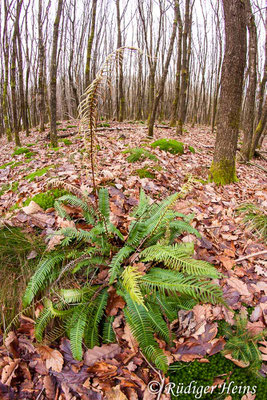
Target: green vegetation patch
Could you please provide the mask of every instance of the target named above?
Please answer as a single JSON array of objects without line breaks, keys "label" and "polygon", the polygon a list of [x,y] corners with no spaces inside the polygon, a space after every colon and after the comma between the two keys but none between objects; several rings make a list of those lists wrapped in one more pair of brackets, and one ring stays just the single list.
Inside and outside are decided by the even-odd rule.
[{"label": "green vegetation patch", "polygon": [[110,127],[110,124],[108,123],[101,123],[96,126],[100,127]]},{"label": "green vegetation patch", "polygon": [[2,186],[0,189],[0,196],[1,196],[5,193],[10,190],[15,193],[17,191],[19,184],[20,183],[16,181],[16,182],[4,184]]},{"label": "green vegetation patch", "polygon": [[262,239],[266,241],[267,235],[267,212],[263,208],[258,205],[251,203],[244,203],[238,207],[237,211],[242,217],[242,221],[248,230],[253,234],[257,235]]},{"label": "green vegetation patch", "polygon": [[152,143],[151,146],[154,148],[159,147],[161,151],[162,150],[168,152],[169,152],[172,154],[183,154],[184,152],[184,144],[174,139],[159,139]]},{"label": "green vegetation patch", "polygon": [[14,161],[10,161],[12,162],[8,162],[0,166],[0,169],[4,169],[8,166],[10,166],[14,164]]},{"label": "green vegetation patch", "polygon": [[188,146],[189,151],[194,154],[196,153],[195,148],[191,146]]},{"label": "green vegetation patch", "polygon": [[42,176],[47,173],[49,169],[53,168],[53,166],[50,166],[37,170],[36,171],[32,173],[27,175],[25,178],[26,179],[30,181],[34,181],[35,178],[38,177]]},{"label": "green vegetation patch", "polygon": [[142,180],[142,178],[146,178],[155,179],[155,175],[151,170],[149,167],[145,167],[140,169],[135,170],[134,175],[136,175],[140,177]]},{"label": "green vegetation patch", "polygon": [[30,150],[28,148],[24,147],[17,147],[19,148],[15,148],[14,153],[13,151],[12,156],[16,156],[18,155],[30,153]]},{"label": "green vegetation patch", "polygon": [[63,138],[64,139],[60,139],[59,142],[61,142],[68,146],[69,145],[73,144],[72,143],[69,139]]},{"label": "green vegetation patch", "polygon": [[[196,360],[196,361],[190,363],[180,362],[172,364],[169,369],[169,380],[175,385],[170,392],[172,399],[177,399],[177,392],[182,400],[191,400],[194,398],[203,400],[224,399],[227,395],[231,395],[233,400],[240,400],[245,393],[246,395],[249,386],[251,391],[256,388],[257,399],[261,399],[265,398],[264,394],[267,390],[267,384],[266,380],[258,378],[257,376],[252,374],[245,368],[241,368],[236,365],[219,353],[208,358],[209,363],[201,363]],[[221,387],[214,388],[213,393],[204,393],[204,389],[208,386],[211,387],[214,381],[215,377],[220,377],[225,380],[225,384],[222,384]],[[235,393],[232,390],[236,385],[238,388]],[[192,381],[190,393],[188,387]],[[195,392],[193,395],[193,387],[195,387]],[[229,389],[229,393],[227,393],[228,387]],[[227,374],[226,378],[224,374]]]},{"label": "green vegetation patch", "polygon": [[33,198],[29,198],[24,202],[24,206],[28,206],[29,205],[31,201],[33,201],[39,205],[39,206],[45,210],[54,207],[54,204],[55,200],[62,196],[67,194],[68,192],[64,190],[56,188],[57,189],[49,190],[46,192],[39,193],[32,197]]},{"label": "green vegetation patch", "polygon": [[158,160],[156,156],[147,150],[143,148],[135,147],[137,148],[131,148],[127,149],[122,152],[124,154],[131,154],[127,157],[127,161],[133,163],[131,162],[143,161],[147,159],[153,160],[156,161]]}]

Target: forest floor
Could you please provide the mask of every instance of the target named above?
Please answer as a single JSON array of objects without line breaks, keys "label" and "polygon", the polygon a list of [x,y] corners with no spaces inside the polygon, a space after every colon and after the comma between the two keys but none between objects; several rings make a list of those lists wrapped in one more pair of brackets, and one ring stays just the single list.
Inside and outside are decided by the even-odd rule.
[{"label": "forest floor", "polygon": [[[119,123],[110,122],[110,129],[97,131],[98,149],[96,156],[97,172],[97,184],[109,188],[112,222],[124,229],[129,225],[128,212],[137,203],[140,187],[152,198],[157,200],[178,191],[191,175],[194,179],[193,188],[186,197],[177,203],[176,210],[186,214],[194,213],[193,225],[202,235],[201,240],[187,234],[181,240],[195,242],[195,257],[213,263],[224,275],[218,282],[223,289],[225,298],[232,309],[242,311],[249,317],[248,328],[255,333],[262,331],[267,325],[267,292],[266,253],[254,257],[249,255],[267,250],[264,241],[255,236],[243,225],[241,217],[236,213],[236,208],[243,202],[252,202],[267,208],[267,190],[266,174],[260,167],[267,168],[267,162],[259,158],[252,162],[259,166],[238,164],[237,169],[238,182],[221,188],[208,181],[208,169],[211,163],[215,139],[209,127],[199,126],[189,127],[182,137],[176,138],[175,129],[156,127],[154,140],[161,138],[177,139],[185,144],[185,154],[175,155],[150,147],[146,128],[143,124]],[[128,329],[123,326],[119,305],[114,298],[112,306],[116,317],[116,333],[121,345],[106,345],[86,351],[84,362],[76,362],[72,357],[68,340],[63,338],[59,347],[35,346],[33,331],[34,323],[30,318],[22,317],[19,330],[9,333],[4,345],[0,349],[0,399],[103,399],[146,399],[157,399],[157,394],[151,393],[147,385],[151,380],[159,380],[158,374],[142,357]],[[29,137],[21,135],[22,147],[29,150],[22,154],[14,154],[14,145],[1,140],[0,171],[0,222],[29,229],[41,229],[42,237],[61,227],[62,222],[53,209],[43,210],[37,207],[25,207],[23,203],[36,194],[47,190],[46,184],[50,178],[56,177],[91,193],[92,188],[89,164],[84,152],[84,142],[74,121],[58,124],[58,135],[70,136],[61,140],[57,149],[51,149],[46,132],[42,134],[35,130],[31,131]],[[179,311],[175,347],[166,349],[166,344],[162,343],[170,362],[201,360],[222,350],[225,342],[218,332],[218,320],[225,320],[232,325],[234,314],[223,306],[213,306],[205,304],[195,306],[192,311]],[[129,163],[122,151],[128,148],[143,146],[157,156],[158,161],[148,160]],[[153,174],[154,178],[140,178],[135,170],[143,168]],[[267,361],[266,342],[262,341],[263,360]],[[169,394],[162,394],[161,399],[169,399]],[[189,150],[189,146],[194,146],[195,154]],[[267,374],[267,367],[262,369]]]}]

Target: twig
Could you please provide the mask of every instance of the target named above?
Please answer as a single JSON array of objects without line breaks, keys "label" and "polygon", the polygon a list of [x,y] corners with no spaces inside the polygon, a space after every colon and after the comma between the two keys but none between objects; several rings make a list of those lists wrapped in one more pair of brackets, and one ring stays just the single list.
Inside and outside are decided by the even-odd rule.
[{"label": "twig", "polygon": [[255,257],[261,255],[267,254],[267,250],[263,250],[265,251],[262,251],[246,255],[246,256],[241,257],[236,260],[235,259],[235,263],[237,263],[241,261],[245,260],[249,258]]},{"label": "twig", "polygon": [[165,377],[161,375],[160,371],[153,367],[153,366],[147,359],[144,354],[140,351],[140,352],[142,356],[153,371],[159,376],[161,385],[159,390],[158,395],[156,400],[160,400],[161,395],[164,388],[165,378]]}]

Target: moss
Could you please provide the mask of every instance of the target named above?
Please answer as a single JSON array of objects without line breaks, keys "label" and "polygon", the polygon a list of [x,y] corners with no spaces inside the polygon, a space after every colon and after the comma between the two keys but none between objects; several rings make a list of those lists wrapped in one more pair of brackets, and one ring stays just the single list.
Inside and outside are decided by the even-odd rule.
[{"label": "moss", "polygon": [[136,175],[140,177],[141,179],[144,178],[148,178],[153,179],[155,178],[155,174],[154,173],[150,171],[148,167],[143,167],[145,168],[137,169],[134,173],[134,175]]},{"label": "moss", "polygon": [[25,158],[27,159],[31,159],[33,157],[38,153],[35,152],[29,152],[25,154]]},{"label": "moss", "polygon": [[33,198],[28,198],[24,203],[23,205],[25,206],[29,205],[31,201],[33,201],[39,205],[39,206],[45,210],[54,206],[54,203],[56,199],[68,193],[67,191],[56,188],[57,189],[46,191],[48,192],[39,193],[32,197]]},{"label": "moss", "polygon": [[69,129],[73,128],[77,128],[77,126],[75,125],[67,125],[68,130]]},{"label": "moss", "polygon": [[62,138],[64,139],[60,139],[59,142],[61,142],[68,146],[69,145],[73,144],[72,143],[69,139]]},{"label": "moss", "polygon": [[10,161],[12,162],[8,162],[0,166],[0,169],[4,169],[8,166],[12,166],[10,165],[14,164],[14,161]]},{"label": "moss", "polygon": [[17,191],[19,184],[20,183],[16,181],[16,182],[9,183],[3,184],[0,190],[0,196],[1,196],[5,193],[10,190],[15,193]]},{"label": "moss", "polygon": [[195,154],[196,152],[194,147],[190,146],[188,148],[190,152]]},{"label": "moss", "polygon": [[[219,353],[208,358],[209,363],[201,363],[196,360],[196,361],[189,363],[179,362],[172,365],[169,370],[169,375],[170,381],[176,384],[171,393],[173,399],[177,398],[177,394],[178,384],[180,389],[179,398],[186,400],[192,400],[192,398],[198,398],[202,400],[213,400],[222,398],[224,399],[230,393],[232,400],[240,400],[243,394],[248,393],[242,391],[247,390],[249,385],[252,391],[252,386],[256,386],[257,398],[261,399],[265,398],[265,394],[267,389],[267,384],[266,380],[260,379],[250,373],[248,369],[238,367]],[[225,374],[226,390],[222,394],[223,385],[221,388],[217,387],[212,393],[204,393],[204,388],[213,384],[215,378]],[[193,388],[195,386],[198,391],[198,397],[192,395],[192,388],[190,393],[184,389],[193,381],[192,386]],[[234,386],[238,386],[238,390],[232,392],[231,390]],[[227,394],[228,385],[232,382],[229,392]],[[202,386],[202,396],[200,393]]]},{"label": "moss", "polygon": [[96,126],[100,127],[110,127],[110,124],[108,123],[101,123]]},{"label": "moss", "polygon": [[154,148],[159,147],[161,151],[162,150],[168,152],[169,152],[172,154],[183,154],[184,152],[184,147],[183,143],[173,139],[160,139],[158,140],[157,140],[150,145]]},{"label": "moss", "polygon": [[19,147],[17,148],[16,148],[12,154],[12,158],[13,157],[17,155],[26,154],[30,152],[31,151],[27,148],[23,147]]},{"label": "moss", "polygon": [[42,169],[38,170],[37,170],[34,172],[26,176],[25,179],[30,180],[28,181],[32,181],[36,178],[34,177],[39,177],[44,175],[50,168],[53,168],[53,166],[49,166]]},{"label": "moss", "polygon": [[210,181],[214,181],[217,185],[224,185],[233,183],[238,181],[236,174],[235,163],[230,162],[230,161],[226,159],[216,163],[212,162],[212,164],[210,168],[210,175],[209,177]]},{"label": "moss", "polygon": [[29,143],[24,145],[27,147],[31,147],[35,145],[34,143]]}]

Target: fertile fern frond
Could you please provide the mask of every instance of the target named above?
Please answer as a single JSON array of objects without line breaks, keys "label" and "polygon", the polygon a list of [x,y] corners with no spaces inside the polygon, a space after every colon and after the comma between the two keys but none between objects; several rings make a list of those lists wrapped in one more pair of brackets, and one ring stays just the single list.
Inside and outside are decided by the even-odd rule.
[{"label": "fertile fern frond", "polygon": [[206,276],[213,278],[218,278],[220,274],[218,272],[211,264],[205,261],[199,260],[194,259],[189,257],[192,253],[193,248],[191,244],[176,244],[172,246],[163,246],[159,244],[145,249],[141,252],[141,256],[144,262],[152,261],[165,263],[163,264],[168,267],[168,268],[183,272],[189,275]]},{"label": "fertile fern frond", "polygon": [[161,292],[167,291],[171,294],[179,293],[183,295],[189,296],[199,301],[204,302],[209,302],[213,304],[222,303],[223,301],[222,295],[222,291],[220,287],[210,282],[211,281],[201,280],[197,277],[185,276],[181,273],[175,271],[165,270],[158,268],[153,268],[145,275],[141,277],[142,284],[148,291],[152,290],[153,291],[157,290]]},{"label": "fertile fern frond", "polygon": [[110,279],[109,283],[112,284],[117,277],[118,276],[121,265],[125,259],[126,260],[134,251],[134,248],[130,246],[126,245],[123,247],[122,247],[112,259],[110,265]]},{"label": "fertile fern frond", "polygon": [[114,343],[116,339],[115,332],[114,332],[112,324],[113,324],[115,317],[113,316],[108,316],[105,322],[104,321],[103,336],[103,343]]},{"label": "fertile fern frond", "polygon": [[152,325],[150,319],[148,315],[148,311],[142,306],[133,301],[129,295],[125,295],[127,306],[125,310],[126,321],[127,321],[131,329],[133,335],[137,340],[142,351],[146,357],[154,363],[156,367],[166,372],[168,367],[167,359],[163,352],[154,338]]},{"label": "fertile fern frond", "polygon": [[56,265],[60,264],[64,259],[64,254],[57,253],[51,255],[47,258],[39,263],[36,271],[30,280],[25,291],[23,298],[23,303],[24,307],[28,306],[31,302],[37,293],[42,289],[43,289],[50,283],[51,273]]},{"label": "fertile fern frond", "polygon": [[124,269],[124,270],[121,277],[122,277],[123,286],[132,299],[134,301],[138,304],[140,304],[144,306],[144,301],[139,285],[142,274],[138,271],[137,267],[133,266],[129,266]]},{"label": "fertile fern frond", "polygon": [[97,297],[97,298],[90,307],[92,306],[92,310],[91,310],[85,330],[85,343],[89,348],[93,348],[94,346],[99,344],[99,336],[98,327],[101,320],[103,316],[105,307],[106,308],[108,296],[107,289],[106,287]]}]

